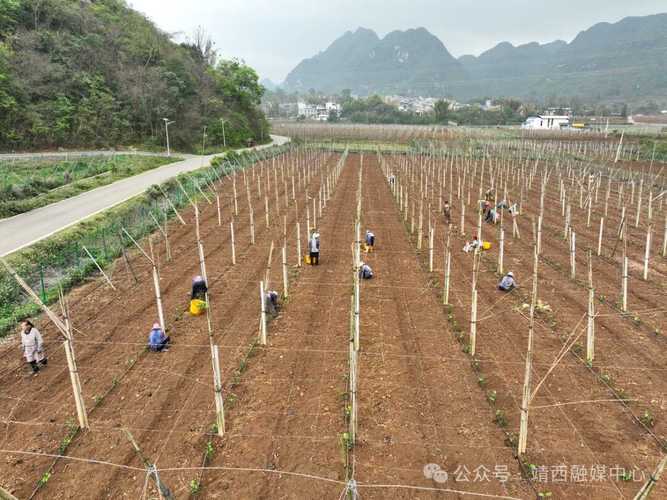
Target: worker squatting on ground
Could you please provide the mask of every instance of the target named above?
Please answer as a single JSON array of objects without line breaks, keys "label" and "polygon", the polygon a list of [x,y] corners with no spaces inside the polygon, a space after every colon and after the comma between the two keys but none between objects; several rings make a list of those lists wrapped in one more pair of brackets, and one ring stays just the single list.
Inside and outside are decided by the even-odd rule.
[{"label": "worker squatting on ground", "polygon": [[151,351],[158,352],[167,351],[169,346],[170,339],[161,328],[160,324],[156,322],[153,326],[149,334],[149,341],[148,346]]},{"label": "worker squatting on ground", "polygon": [[315,229],[310,236],[308,247],[309,247],[310,263],[312,265],[319,265],[320,245],[320,235]]},{"label": "worker squatting on ground", "polygon": [[34,375],[40,371],[38,363],[43,366],[47,366],[47,358],[44,351],[42,336],[30,321],[26,320],[21,323],[21,346],[26,360],[30,365]]},{"label": "worker squatting on ground", "polygon": [[359,277],[363,279],[369,279],[373,278],[373,272],[371,268],[368,264],[361,262],[361,264],[359,270]]},{"label": "worker squatting on ground", "polygon": [[512,272],[508,272],[501,280],[497,288],[502,291],[509,292],[513,290],[517,286]]},{"label": "worker squatting on ground", "polygon": [[267,313],[273,316],[277,315],[280,308],[279,295],[277,291],[274,290],[266,292],[265,297],[265,309]]},{"label": "worker squatting on ground", "polygon": [[373,251],[375,242],[375,237],[374,233],[369,230],[366,230],[366,234],[365,238],[366,246],[368,251]]}]

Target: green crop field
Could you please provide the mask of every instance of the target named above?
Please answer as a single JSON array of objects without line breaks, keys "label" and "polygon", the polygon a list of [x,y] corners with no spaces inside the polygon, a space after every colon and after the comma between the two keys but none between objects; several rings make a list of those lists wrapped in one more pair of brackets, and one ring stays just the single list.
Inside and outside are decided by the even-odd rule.
[{"label": "green crop field", "polygon": [[79,194],[86,191],[159,167],[178,159],[152,156],[119,155],[111,157],[95,157],[72,160],[20,160],[0,161],[0,219],[29,211]]}]

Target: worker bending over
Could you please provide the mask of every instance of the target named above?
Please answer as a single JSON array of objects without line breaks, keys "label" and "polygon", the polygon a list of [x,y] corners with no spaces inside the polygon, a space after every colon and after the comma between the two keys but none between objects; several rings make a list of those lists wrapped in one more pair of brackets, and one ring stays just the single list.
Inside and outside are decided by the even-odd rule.
[{"label": "worker bending over", "polygon": [[367,280],[373,278],[373,272],[369,265],[362,262],[360,267],[359,270],[359,277]]},{"label": "worker bending over", "polygon": [[279,299],[279,295],[277,291],[274,290],[266,292],[265,297],[265,309],[267,313],[273,316],[277,315],[280,307]]},{"label": "worker bending over", "polygon": [[375,242],[375,237],[374,233],[369,230],[366,230],[366,236],[365,238],[367,250],[371,252],[373,251]]},{"label": "worker bending over", "polygon": [[509,292],[513,290],[517,286],[512,272],[508,272],[501,280],[497,288],[502,291]]}]

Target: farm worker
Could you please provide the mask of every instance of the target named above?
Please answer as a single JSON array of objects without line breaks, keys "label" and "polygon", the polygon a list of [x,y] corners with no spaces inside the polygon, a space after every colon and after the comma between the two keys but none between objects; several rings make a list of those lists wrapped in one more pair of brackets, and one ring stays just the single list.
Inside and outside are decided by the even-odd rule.
[{"label": "farm worker", "polygon": [[489,200],[492,198],[494,191],[494,189],[493,188],[489,188],[485,193],[485,197],[488,201]]},{"label": "farm worker", "polygon": [[265,299],[265,303],[266,311],[272,315],[276,315],[278,311],[279,307],[279,293],[273,290],[266,293]]},{"label": "farm worker", "polygon": [[513,218],[515,216],[518,214],[518,208],[517,203],[515,203],[511,205],[508,210],[511,216],[512,214]]},{"label": "farm worker", "polygon": [[309,241],[309,245],[310,265],[319,265],[320,243],[320,236],[318,232],[314,230]]},{"label": "farm worker", "polygon": [[371,279],[373,276],[373,272],[369,265],[362,262],[359,270],[359,274],[360,278],[365,279]]},{"label": "farm worker", "polygon": [[444,204],[443,209],[444,217],[446,221],[447,224],[451,224],[451,207],[449,203],[449,201],[445,201]]},{"label": "farm worker", "polygon": [[495,208],[487,207],[487,209],[485,212],[485,216],[484,218],[485,222],[490,223],[495,223],[497,215],[497,212]]},{"label": "farm worker", "polygon": [[375,236],[374,233],[369,230],[366,230],[366,235],[365,239],[367,247],[372,251],[374,247],[375,240]]},{"label": "farm worker", "polygon": [[30,365],[34,374],[39,372],[38,362],[45,367],[47,364],[47,358],[44,352],[42,336],[30,321],[26,320],[21,323],[21,346],[26,360]]},{"label": "farm worker", "polygon": [[470,242],[466,242],[465,247],[464,245],[463,251],[467,253],[481,247],[481,244],[476,235],[475,234],[472,241]]},{"label": "farm worker", "polygon": [[207,285],[205,279],[201,276],[195,276],[192,281],[192,288],[191,299],[205,300],[208,290]]},{"label": "farm worker", "polygon": [[153,325],[152,329],[149,334],[149,349],[155,352],[159,352],[168,350],[168,345],[170,341],[170,337],[166,336],[159,323],[155,322]]},{"label": "farm worker", "polygon": [[394,185],[395,183],[395,177],[393,173],[389,175],[389,181],[390,185]]},{"label": "farm worker", "polygon": [[512,272],[508,272],[502,279],[498,285],[498,289],[502,291],[508,292],[512,290],[516,287],[516,283],[514,279],[514,276]]}]

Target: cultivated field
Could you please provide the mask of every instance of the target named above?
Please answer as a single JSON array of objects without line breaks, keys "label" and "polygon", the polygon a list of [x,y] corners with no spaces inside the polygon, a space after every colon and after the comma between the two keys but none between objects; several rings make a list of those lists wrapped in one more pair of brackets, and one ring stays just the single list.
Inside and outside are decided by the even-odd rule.
[{"label": "cultivated field", "polygon": [[[667,290],[665,175],[660,162],[647,160],[640,148],[599,138],[494,137],[485,133],[468,137],[437,132],[417,137],[431,146],[394,153],[339,153],[306,145],[239,171],[213,184],[187,209],[134,250],[107,269],[115,290],[101,277],[67,295],[70,324],[62,323],[74,349],[86,419],[77,414],[75,378],[65,356],[62,333],[44,316],[36,320],[46,339],[50,365],[36,377],[29,376],[13,339],[1,350],[0,423],[3,427],[0,485],[18,498],[342,498],[634,498],[647,484],[653,487],[650,498],[667,498],[665,479],[657,481],[667,453],[667,317],[663,298]],[[196,273],[209,276],[209,314],[193,318],[187,311],[190,280]],[[147,332],[158,317],[159,302],[173,347],[161,355],[145,351]],[[413,132],[349,130],[349,141],[410,142]],[[303,264],[309,229],[316,227],[322,236],[321,264],[313,267]],[[284,305],[274,319],[261,310],[259,289],[280,291]],[[494,206],[517,205],[513,215],[503,208],[496,224],[481,221],[480,199]],[[513,270],[520,287],[507,295],[496,289],[501,275]],[[367,227],[378,237],[375,252],[365,254],[360,243]],[[466,253],[461,248],[475,235],[492,246],[488,250]],[[376,273],[370,282],[357,277],[361,259]],[[445,200],[452,206],[449,222],[442,214]],[[326,141],[317,128],[311,138]]]}]

